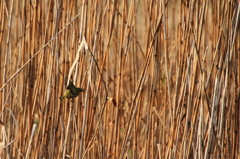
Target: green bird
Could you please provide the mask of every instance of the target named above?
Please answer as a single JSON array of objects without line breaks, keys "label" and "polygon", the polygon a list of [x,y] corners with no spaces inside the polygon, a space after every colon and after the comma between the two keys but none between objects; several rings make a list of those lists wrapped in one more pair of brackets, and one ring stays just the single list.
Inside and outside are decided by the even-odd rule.
[{"label": "green bird", "polygon": [[67,99],[72,98],[74,98],[78,96],[81,92],[84,92],[84,90],[75,86],[70,80],[69,86],[68,84],[67,89],[64,93],[63,96],[59,97],[61,101],[62,100],[65,98],[69,98]]}]

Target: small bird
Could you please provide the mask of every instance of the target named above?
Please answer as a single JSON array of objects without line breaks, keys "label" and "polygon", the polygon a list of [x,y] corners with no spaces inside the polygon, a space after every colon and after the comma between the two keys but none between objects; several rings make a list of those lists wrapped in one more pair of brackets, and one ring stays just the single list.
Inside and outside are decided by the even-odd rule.
[{"label": "small bird", "polygon": [[84,90],[75,86],[70,80],[69,86],[68,84],[67,89],[64,93],[63,96],[59,97],[61,101],[62,100],[65,98],[69,98],[67,99],[72,98],[74,98],[78,96],[81,92],[84,92]]}]

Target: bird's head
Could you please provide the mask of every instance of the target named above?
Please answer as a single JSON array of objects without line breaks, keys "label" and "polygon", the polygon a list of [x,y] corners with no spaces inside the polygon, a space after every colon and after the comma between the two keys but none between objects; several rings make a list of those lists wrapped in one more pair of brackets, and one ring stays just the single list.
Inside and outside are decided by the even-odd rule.
[{"label": "bird's head", "polygon": [[84,92],[84,90],[80,88],[76,88],[76,91],[77,93]]}]

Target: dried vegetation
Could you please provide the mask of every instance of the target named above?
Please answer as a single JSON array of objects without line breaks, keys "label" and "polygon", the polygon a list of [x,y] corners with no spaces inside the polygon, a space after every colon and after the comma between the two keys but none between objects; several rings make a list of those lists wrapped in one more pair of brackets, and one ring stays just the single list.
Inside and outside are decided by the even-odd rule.
[{"label": "dried vegetation", "polygon": [[[240,60],[239,1],[235,0],[121,0],[78,0],[65,1],[57,0],[44,1],[30,0],[1,0],[0,5],[0,116],[1,120],[0,145],[1,158],[103,158],[147,158],[194,158],[198,159],[219,158],[230,159],[239,157],[240,148],[239,143],[240,99],[238,95],[239,85]],[[82,87],[85,91],[72,101],[66,100],[60,101],[59,98],[65,90],[64,79],[59,70],[71,79],[76,86]]]}]

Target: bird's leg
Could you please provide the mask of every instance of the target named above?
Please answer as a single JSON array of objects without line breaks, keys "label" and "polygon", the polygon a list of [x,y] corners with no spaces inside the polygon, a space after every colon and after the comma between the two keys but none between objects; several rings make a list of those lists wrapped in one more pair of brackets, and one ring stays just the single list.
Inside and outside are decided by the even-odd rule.
[{"label": "bird's leg", "polygon": [[69,98],[66,98],[71,102],[75,102]]}]

